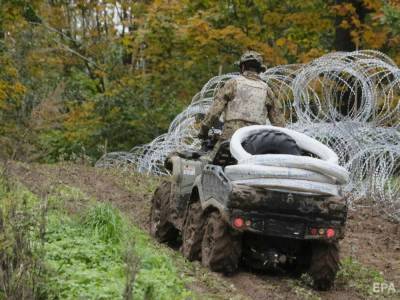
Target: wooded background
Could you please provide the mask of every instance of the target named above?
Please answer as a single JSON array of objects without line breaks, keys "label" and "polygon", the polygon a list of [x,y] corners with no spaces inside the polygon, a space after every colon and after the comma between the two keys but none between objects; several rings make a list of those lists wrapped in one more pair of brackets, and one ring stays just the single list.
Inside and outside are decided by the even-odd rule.
[{"label": "wooded background", "polygon": [[227,0],[137,1],[50,0],[46,1],[0,0],[0,156],[23,160],[52,162],[62,159],[97,158],[106,151],[128,150],[135,145],[147,142],[166,131],[172,118],[190,102],[191,98],[211,76],[236,71],[233,64],[244,50],[250,49],[262,52],[268,66],[307,62],[326,53],[338,50],[375,49],[385,52],[400,65],[400,1],[360,0],[349,1],[337,0]]}]

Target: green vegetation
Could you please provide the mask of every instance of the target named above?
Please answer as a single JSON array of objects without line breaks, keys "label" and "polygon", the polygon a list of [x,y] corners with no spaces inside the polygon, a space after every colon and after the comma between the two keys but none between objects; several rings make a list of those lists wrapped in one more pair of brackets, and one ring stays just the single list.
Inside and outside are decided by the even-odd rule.
[{"label": "green vegetation", "polygon": [[121,257],[121,253],[120,245],[105,241],[92,233],[91,228],[86,229],[80,224],[66,216],[53,215],[49,216],[48,231],[46,237],[44,262],[48,268],[48,275],[46,285],[47,293],[49,298],[68,299],[114,299],[121,298],[124,288],[124,263]]},{"label": "green vegetation", "polygon": [[382,293],[374,293],[373,287],[375,282],[375,284],[386,283],[385,279],[381,272],[369,267],[367,267],[350,257],[347,257],[341,260],[342,266],[338,273],[336,283],[339,286],[356,290],[361,296],[366,297],[370,297],[380,299],[386,296],[396,296]]},{"label": "green vegetation", "polygon": [[312,277],[307,274],[303,274],[299,280],[293,280],[289,281],[289,285],[296,296],[304,300],[321,300],[321,298],[316,291],[312,289]]},{"label": "green vegetation", "polygon": [[123,237],[124,239],[124,221],[122,217],[118,211],[109,204],[98,204],[93,208],[89,209],[82,217],[82,225],[93,233],[102,240],[106,242],[120,242]]},{"label": "green vegetation", "polygon": [[[156,248],[143,232],[127,223],[118,211],[109,204],[95,204],[79,218],[69,217],[65,215],[54,214],[49,216],[48,231],[45,247],[46,256],[45,261],[51,270],[48,283],[50,298],[55,297],[62,299],[121,299],[126,287],[127,268],[125,259],[127,249],[134,252],[130,255],[137,256],[137,260],[133,262],[133,272],[136,272],[133,290],[134,299],[183,299],[191,293],[186,290],[185,283],[186,279],[180,277],[171,259],[159,249]],[[134,248],[128,247],[134,240]]]},{"label": "green vegetation", "polygon": [[[0,228],[1,252],[0,259],[2,263],[8,263],[8,269],[1,272],[0,298],[17,299],[39,298],[52,299],[186,299],[192,294],[185,288],[190,279],[178,272],[172,259],[165,250],[154,244],[146,234],[128,222],[120,212],[109,204],[97,203],[75,188],[60,186],[49,196],[46,207],[40,199],[19,185],[8,185],[3,182],[0,186],[1,211]],[[81,199],[88,207],[77,214],[68,214],[64,206],[78,205]],[[15,270],[21,264],[26,267],[19,272]]]},{"label": "green vegetation", "polygon": [[155,246],[153,241],[148,235],[137,229],[133,229],[133,234],[135,237],[137,245],[136,249],[138,256],[143,258],[141,261],[141,268],[137,276],[135,288],[135,295],[140,299],[186,299],[192,294],[185,287],[185,282],[189,281],[182,272],[181,274],[176,268],[174,262],[161,247]]},{"label": "green vegetation", "polygon": [[7,180],[6,176],[1,169],[0,180],[0,299],[39,299],[43,296],[42,291],[42,287],[45,283],[44,268],[42,259],[43,251],[42,247],[44,231],[44,212],[45,208],[37,204],[37,199],[30,193],[18,186]]},{"label": "green vegetation", "polygon": [[[374,283],[380,287],[380,284],[388,284],[381,272],[373,268],[365,266],[359,262],[350,257],[347,257],[341,260],[341,267],[337,275],[334,289],[347,290],[352,290],[361,297],[370,299],[395,298],[396,295],[400,295],[399,291],[394,294],[394,292],[387,289],[379,292],[379,293],[373,291]],[[312,278],[307,274],[303,274],[299,280],[289,280],[288,283],[293,292],[301,299],[308,300],[320,300],[322,296],[312,289]]]}]

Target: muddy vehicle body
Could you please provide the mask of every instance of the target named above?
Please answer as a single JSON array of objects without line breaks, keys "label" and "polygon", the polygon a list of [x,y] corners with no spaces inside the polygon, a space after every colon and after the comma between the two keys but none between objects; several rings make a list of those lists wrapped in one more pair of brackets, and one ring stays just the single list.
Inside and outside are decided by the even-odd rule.
[{"label": "muddy vehicle body", "polygon": [[[202,264],[214,271],[233,274],[241,262],[252,269],[302,273],[309,273],[313,280],[316,289],[326,290],[331,287],[339,267],[339,256],[338,241],[344,237],[345,226],[347,215],[347,205],[342,197],[288,192],[233,183],[226,175],[224,171],[225,166],[236,164],[235,160],[230,154],[228,142],[222,144],[213,162],[209,163],[202,158],[205,152],[212,148],[212,141],[201,151],[192,151],[172,154],[166,161],[166,167],[173,173],[170,180],[162,182],[153,197],[150,221],[151,233],[158,241],[168,243],[179,243],[182,253],[190,260],[200,260]],[[276,143],[286,143],[290,137],[280,135],[275,141],[274,149],[288,149],[287,145],[276,145]],[[287,151],[298,153],[299,149],[292,149]]]}]

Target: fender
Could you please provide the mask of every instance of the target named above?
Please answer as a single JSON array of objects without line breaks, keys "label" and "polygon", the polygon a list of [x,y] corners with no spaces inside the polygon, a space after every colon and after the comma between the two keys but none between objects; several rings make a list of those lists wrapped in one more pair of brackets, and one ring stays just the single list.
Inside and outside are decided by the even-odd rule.
[{"label": "fender", "polygon": [[221,167],[213,165],[206,165],[203,170],[202,174],[196,177],[192,190],[197,189],[203,211],[217,209],[225,221],[229,222],[230,218],[230,214],[228,209],[227,203],[229,200],[229,195],[232,190],[232,186],[229,180],[225,176]]}]

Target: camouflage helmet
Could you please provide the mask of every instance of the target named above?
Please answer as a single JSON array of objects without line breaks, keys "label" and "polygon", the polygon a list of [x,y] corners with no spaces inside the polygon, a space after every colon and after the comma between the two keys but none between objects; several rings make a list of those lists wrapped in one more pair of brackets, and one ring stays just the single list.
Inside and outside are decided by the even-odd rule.
[{"label": "camouflage helmet", "polygon": [[252,61],[257,61],[261,66],[263,63],[263,59],[260,53],[253,51],[246,51],[241,57],[239,63],[241,64],[245,62]]},{"label": "camouflage helmet", "polygon": [[241,57],[239,61],[236,62],[237,67],[238,66],[240,66],[244,63],[250,61],[256,61],[260,66],[260,70],[265,72],[266,68],[263,64],[263,58],[260,53],[259,53],[255,51],[246,51]]}]

